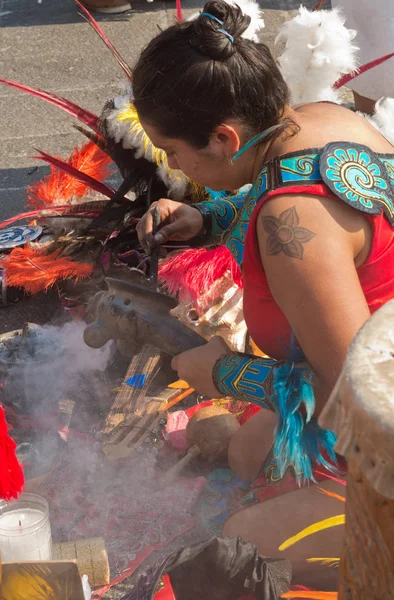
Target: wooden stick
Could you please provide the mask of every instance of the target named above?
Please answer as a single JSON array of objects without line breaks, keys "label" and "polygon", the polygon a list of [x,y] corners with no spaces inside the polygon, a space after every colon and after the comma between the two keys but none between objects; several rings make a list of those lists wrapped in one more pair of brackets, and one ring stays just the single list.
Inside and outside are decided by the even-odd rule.
[{"label": "wooden stick", "polygon": [[165,487],[171,483],[180,476],[183,471],[192,463],[194,459],[200,455],[200,449],[196,446],[192,446],[188,451],[186,455],[183,457],[172,467],[166,473],[161,479],[159,485],[160,488]]}]

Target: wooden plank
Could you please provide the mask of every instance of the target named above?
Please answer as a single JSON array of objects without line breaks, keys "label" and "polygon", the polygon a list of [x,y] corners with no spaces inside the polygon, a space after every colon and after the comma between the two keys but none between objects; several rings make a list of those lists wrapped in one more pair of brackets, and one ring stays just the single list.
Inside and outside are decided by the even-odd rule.
[{"label": "wooden plank", "polygon": [[[103,433],[109,434],[126,419],[132,414],[137,411],[146,394],[147,389],[157,374],[159,369],[160,353],[154,348],[148,345],[143,348],[142,352],[132,359],[126,374],[107,417]],[[127,382],[132,376],[139,374],[146,374],[145,383],[141,388],[130,386]]]}]

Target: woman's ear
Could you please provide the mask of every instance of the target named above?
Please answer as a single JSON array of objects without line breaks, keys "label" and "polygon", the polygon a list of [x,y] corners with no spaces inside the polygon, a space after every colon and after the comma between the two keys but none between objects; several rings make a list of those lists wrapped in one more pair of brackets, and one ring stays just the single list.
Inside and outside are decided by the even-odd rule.
[{"label": "woman's ear", "polygon": [[213,131],[210,138],[210,148],[215,155],[225,158],[226,160],[230,160],[233,155],[240,149],[241,145],[239,128],[235,125],[234,126],[227,124],[220,124]]}]

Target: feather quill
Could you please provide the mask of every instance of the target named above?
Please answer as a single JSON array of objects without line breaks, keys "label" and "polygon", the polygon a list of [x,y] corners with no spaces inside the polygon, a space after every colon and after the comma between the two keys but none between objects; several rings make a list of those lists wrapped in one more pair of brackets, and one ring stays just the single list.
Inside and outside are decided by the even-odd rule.
[{"label": "feather quill", "polygon": [[[58,168],[51,164],[51,173],[42,180],[35,183],[28,188],[28,205],[37,208],[41,208],[50,206],[63,205],[85,195],[89,186],[87,182],[77,178],[74,173],[67,172]],[[64,163],[99,182],[105,179],[112,172],[110,168],[111,160],[94,142],[89,142],[80,148],[76,147],[68,159]]]},{"label": "feather quill", "polygon": [[354,71],[350,73],[343,75],[340,79],[336,81],[334,85],[334,89],[339,89],[360,75],[390,59],[394,57],[394,53],[392,53],[379,58],[372,61],[363,65]]},{"label": "feather quill", "polygon": [[339,96],[334,86],[340,76],[347,73],[354,73],[357,67],[357,47],[351,43],[357,32],[346,28],[344,24],[345,20],[339,9],[311,12],[302,6],[295,17],[283,24],[274,43],[285,42],[285,49],[279,58],[280,69],[290,89],[293,104],[321,101],[338,101]]},{"label": "feather quill", "polygon": [[75,103],[53,93],[51,93],[6,79],[0,77],[0,83],[3,83],[18,90],[42,99],[64,110],[88,126],[97,133],[100,133],[98,126],[98,117],[89,111],[82,108]]},{"label": "feather quill", "polygon": [[78,280],[89,277],[93,271],[93,265],[59,257],[60,249],[49,254],[45,254],[27,246],[20,248],[14,248],[11,253],[0,261],[0,266],[3,270],[4,276],[8,286],[13,287],[23,287],[28,293],[35,294],[41,291],[47,290],[51,287],[60,279],[67,279],[72,278]]},{"label": "feather quill", "polygon": [[104,43],[110,50],[125,74],[130,80],[132,76],[132,72],[130,67],[117,50],[112,43],[108,37],[94,18],[86,8],[78,0],[74,0],[78,6],[82,11],[82,15],[89,24],[98,35]]},{"label": "feather quill", "polygon": [[345,515],[341,514],[336,516],[325,519],[315,523],[302,530],[294,536],[289,538],[279,546],[278,550],[283,551],[292,546],[301,540],[313,534],[335,526],[343,525],[345,522]]}]

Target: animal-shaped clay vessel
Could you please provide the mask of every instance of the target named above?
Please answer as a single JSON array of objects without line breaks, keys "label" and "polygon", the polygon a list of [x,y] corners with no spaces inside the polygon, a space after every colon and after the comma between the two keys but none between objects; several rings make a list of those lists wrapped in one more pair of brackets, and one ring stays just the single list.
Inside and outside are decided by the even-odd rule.
[{"label": "animal-shaped clay vessel", "polygon": [[152,290],[146,287],[146,278],[137,274],[134,282],[126,282],[110,278],[106,279],[108,290],[99,292],[89,301],[87,309],[87,318],[89,323],[84,332],[85,343],[92,348],[99,348],[106,344],[111,339],[116,341],[119,351],[127,356],[131,356],[138,353],[144,344],[149,344],[172,356],[206,343],[202,337],[174,317],[170,315],[170,310],[176,306],[177,302],[174,298]]}]

